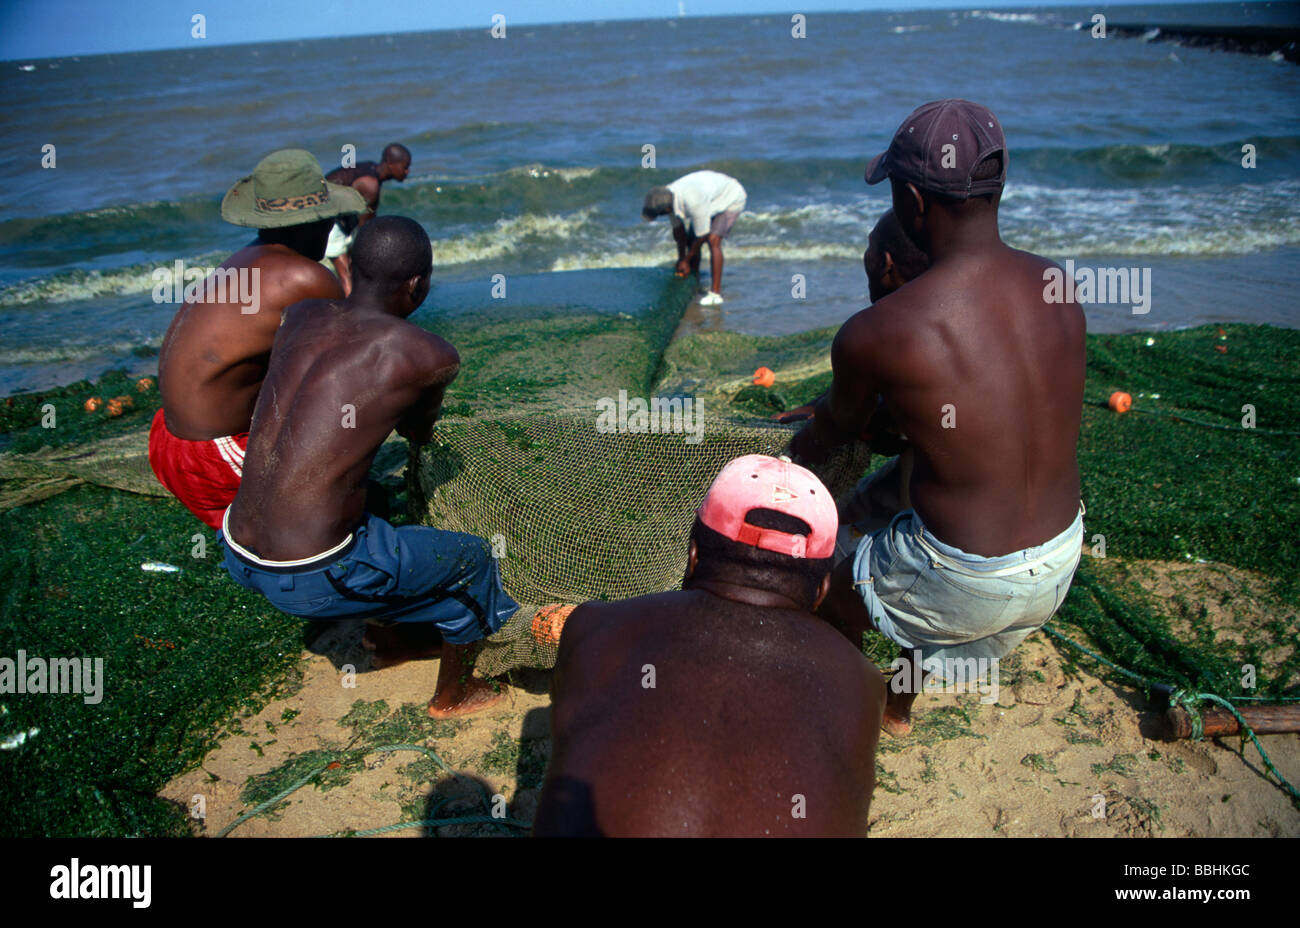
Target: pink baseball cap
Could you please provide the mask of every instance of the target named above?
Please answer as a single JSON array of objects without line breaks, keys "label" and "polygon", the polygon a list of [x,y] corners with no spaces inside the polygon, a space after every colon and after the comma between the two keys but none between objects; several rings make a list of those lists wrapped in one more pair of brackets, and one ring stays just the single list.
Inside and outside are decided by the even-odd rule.
[{"label": "pink baseball cap", "polygon": [[[725,466],[715,479],[697,513],[703,524],[731,540],[796,558],[825,559],[833,554],[838,526],[837,508],[830,492],[812,472],[788,460],[755,454],[734,459]],[[808,535],[798,535],[761,527],[745,522],[749,511],[762,508],[771,509],[801,519],[811,527]]]}]

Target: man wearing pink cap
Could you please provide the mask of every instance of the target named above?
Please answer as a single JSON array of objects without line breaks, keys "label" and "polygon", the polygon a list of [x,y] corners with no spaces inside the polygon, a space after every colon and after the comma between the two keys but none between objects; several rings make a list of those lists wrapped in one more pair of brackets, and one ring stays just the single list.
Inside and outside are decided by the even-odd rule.
[{"label": "man wearing pink cap", "polygon": [[[821,612],[855,642],[872,626],[911,652],[907,661],[950,682],[976,664],[996,662],[1052,617],[1066,595],[1080,558],[1083,532],[1077,452],[1085,370],[1085,317],[1076,303],[1045,300],[1044,271],[1059,268],[1047,259],[1008,247],[999,237],[997,210],[1009,160],[1001,126],[989,109],[962,99],[928,102],[903,120],[890,146],[867,167],[867,184],[890,180],[894,213],[907,236],[931,259],[927,270],[846,321],[832,345],[833,385],[791,447],[798,459],[815,467],[830,448],[855,438],[881,407],[910,441],[914,457],[909,503],[883,527],[868,527],[849,557],[838,565]],[[891,686],[883,726],[893,734],[907,733],[919,671],[905,666],[906,687]],[[850,504],[844,515],[858,522]]]},{"label": "man wearing pink cap", "polygon": [[537,835],[682,836],[865,836],[884,695],[883,676],[842,635],[812,613],[826,593],[838,521],[832,495],[812,473],[787,461],[754,454],[731,461],[716,478],[700,508],[692,531],[682,589],[617,603],[585,603],[570,615],[560,642],[552,688],[552,754],[534,825]]}]

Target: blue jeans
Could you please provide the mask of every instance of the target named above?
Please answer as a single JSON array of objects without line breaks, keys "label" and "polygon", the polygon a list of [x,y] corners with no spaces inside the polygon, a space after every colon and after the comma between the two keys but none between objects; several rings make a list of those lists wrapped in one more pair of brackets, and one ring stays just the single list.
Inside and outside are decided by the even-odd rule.
[{"label": "blue jeans", "polygon": [[267,562],[228,537],[226,523],[217,537],[224,554],[223,565],[238,584],[263,594],[271,604],[287,614],[310,619],[379,618],[400,622],[433,622],[450,644],[470,644],[498,630],[519,607],[503,589],[497,565],[486,542],[476,536],[419,526],[396,527],[367,513],[362,523],[341,546],[319,557],[297,562]]}]

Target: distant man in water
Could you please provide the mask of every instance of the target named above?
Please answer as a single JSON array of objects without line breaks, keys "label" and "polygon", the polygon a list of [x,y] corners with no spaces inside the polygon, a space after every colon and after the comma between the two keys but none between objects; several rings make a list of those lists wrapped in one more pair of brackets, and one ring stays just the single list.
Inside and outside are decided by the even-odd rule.
[{"label": "distant man in water", "polygon": [[937,673],[949,684],[984,672],[1051,617],[1064,599],[1080,557],[1083,531],[1076,449],[1083,397],[1085,318],[1076,303],[1047,301],[1043,273],[1058,266],[1043,258],[1010,248],[999,239],[997,210],[1006,175],[1007,148],[1000,124],[987,108],[960,99],[926,103],[903,121],[888,150],[872,161],[865,175],[869,185],[890,179],[894,211],[903,229],[930,258],[930,267],[914,280],[847,320],[832,345],[833,386],[791,446],[798,459],[814,467],[835,445],[854,439],[882,405],[909,440],[915,456],[908,508],[898,512],[886,526],[863,536],[853,555],[838,566],[820,612],[858,643],[864,629],[875,627],[911,654],[891,686],[883,726],[896,735],[910,731],[910,711],[923,673]]},{"label": "distant man in water", "polygon": [[699,275],[702,245],[708,243],[711,259],[711,289],[700,301],[700,305],[714,305],[722,303],[721,286],[723,270],[722,240],[727,237],[734,223],[746,205],[746,191],[737,180],[719,172],[705,170],[690,173],[667,185],[652,188],[645,197],[642,213],[643,220],[652,221],[660,215],[670,215],[678,256],[675,270],[676,276]]},{"label": "distant man in water", "polygon": [[564,626],[553,677],[552,754],[535,821],[536,835],[679,836],[865,836],[874,781],[874,760],[884,700],[884,681],[878,670],[814,611],[826,592],[837,520],[830,493],[809,471],[783,460],[752,454],[733,460],[719,472],[696,516],[682,590],[611,603],[591,602],[577,607]]},{"label": "distant man in water", "polygon": [[439,630],[445,643],[429,714],[437,719],[466,714],[494,704],[500,697],[486,682],[469,677],[471,645],[500,628],[518,607],[503,589],[489,546],[482,538],[420,526],[395,527],[366,511],[366,474],[378,448],[394,429],[413,443],[428,442],[446,387],[459,371],[459,355],[447,341],[404,320],[421,304],[429,290],[432,258],[429,239],[417,223],[402,217],[382,217],[362,228],[354,247],[355,288],[347,300],[311,300],[289,307],[274,345],[270,368],[256,407],[245,460],[244,479],[219,535],[226,569],[239,584],[259,592],[283,612],[310,619],[369,618]]},{"label": "distant man in water", "polygon": [[330,234],[325,256],[331,260],[339,277],[345,297],[351,293],[352,279],[349,252],[358,230],[377,214],[382,182],[392,179],[402,183],[408,175],[412,158],[410,151],[400,143],[391,143],[383,150],[380,162],[364,161],[352,167],[340,167],[329,172],[326,179],[332,183],[351,187],[361,195],[366,205],[366,210],[358,215],[340,217]]},{"label": "distant man in water", "polygon": [[[272,152],[228,192],[222,202],[222,218],[234,224],[258,229],[257,237],[227,260],[177,312],[161,344],[158,374],[163,405],[154,418],[149,441],[149,461],[160,482],[203,522],[217,529],[239,486],[249,426],[284,307],[305,299],[342,297],[337,279],[319,264],[330,229],[338,216],[359,213],[366,205],[354,190],[327,183],[313,155],[300,149]],[[235,286],[210,287],[222,274],[235,277]]]}]

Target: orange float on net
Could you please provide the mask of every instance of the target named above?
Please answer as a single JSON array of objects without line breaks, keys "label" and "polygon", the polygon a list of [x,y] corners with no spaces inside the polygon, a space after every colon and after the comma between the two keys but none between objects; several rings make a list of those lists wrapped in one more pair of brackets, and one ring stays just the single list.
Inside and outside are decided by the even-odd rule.
[{"label": "orange float on net", "polygon": [[549,644],[557,644],[559,640],[565,622],[572,611],[577,607],[573,604],[563,604],[557,603],[544,606],[538,609],[531,622],[531,628],[533,636],[538,643]]},{"label": "orange float on net", "polygon": [[753,378],[753,384],[764,387],[772,387],[776,379],[775,374],[772,370],[766,367],[760,367],[755,372]]},{"label": "orange float on net", "polygon": [[116,417],[120,416],[128,409],[133,408],[134,402],[130,396],[126,395],[111,398],[108,402],[106,411],[109,417]]},{"label": "orange float on net", "polygon": [[87,412],[95,412],[103,406],[104,402],[102,398],[97,396],[92,396],[85,401],[84,408]]},{"label": "orange float on net", "polygon": [[1123,413],[1128,411],[1132,405],[1132,399],[1129,393],[1119,391],[1115,391],[1109,398],[1108,405],[1110,409],[1118,413]]},{"label": "orange float on net", "polygon": [[136,388],[138,392],[143,393],[147,392],[153,388],[155,384],[154,379],[146,376],[139,379],[136,383]]}]

